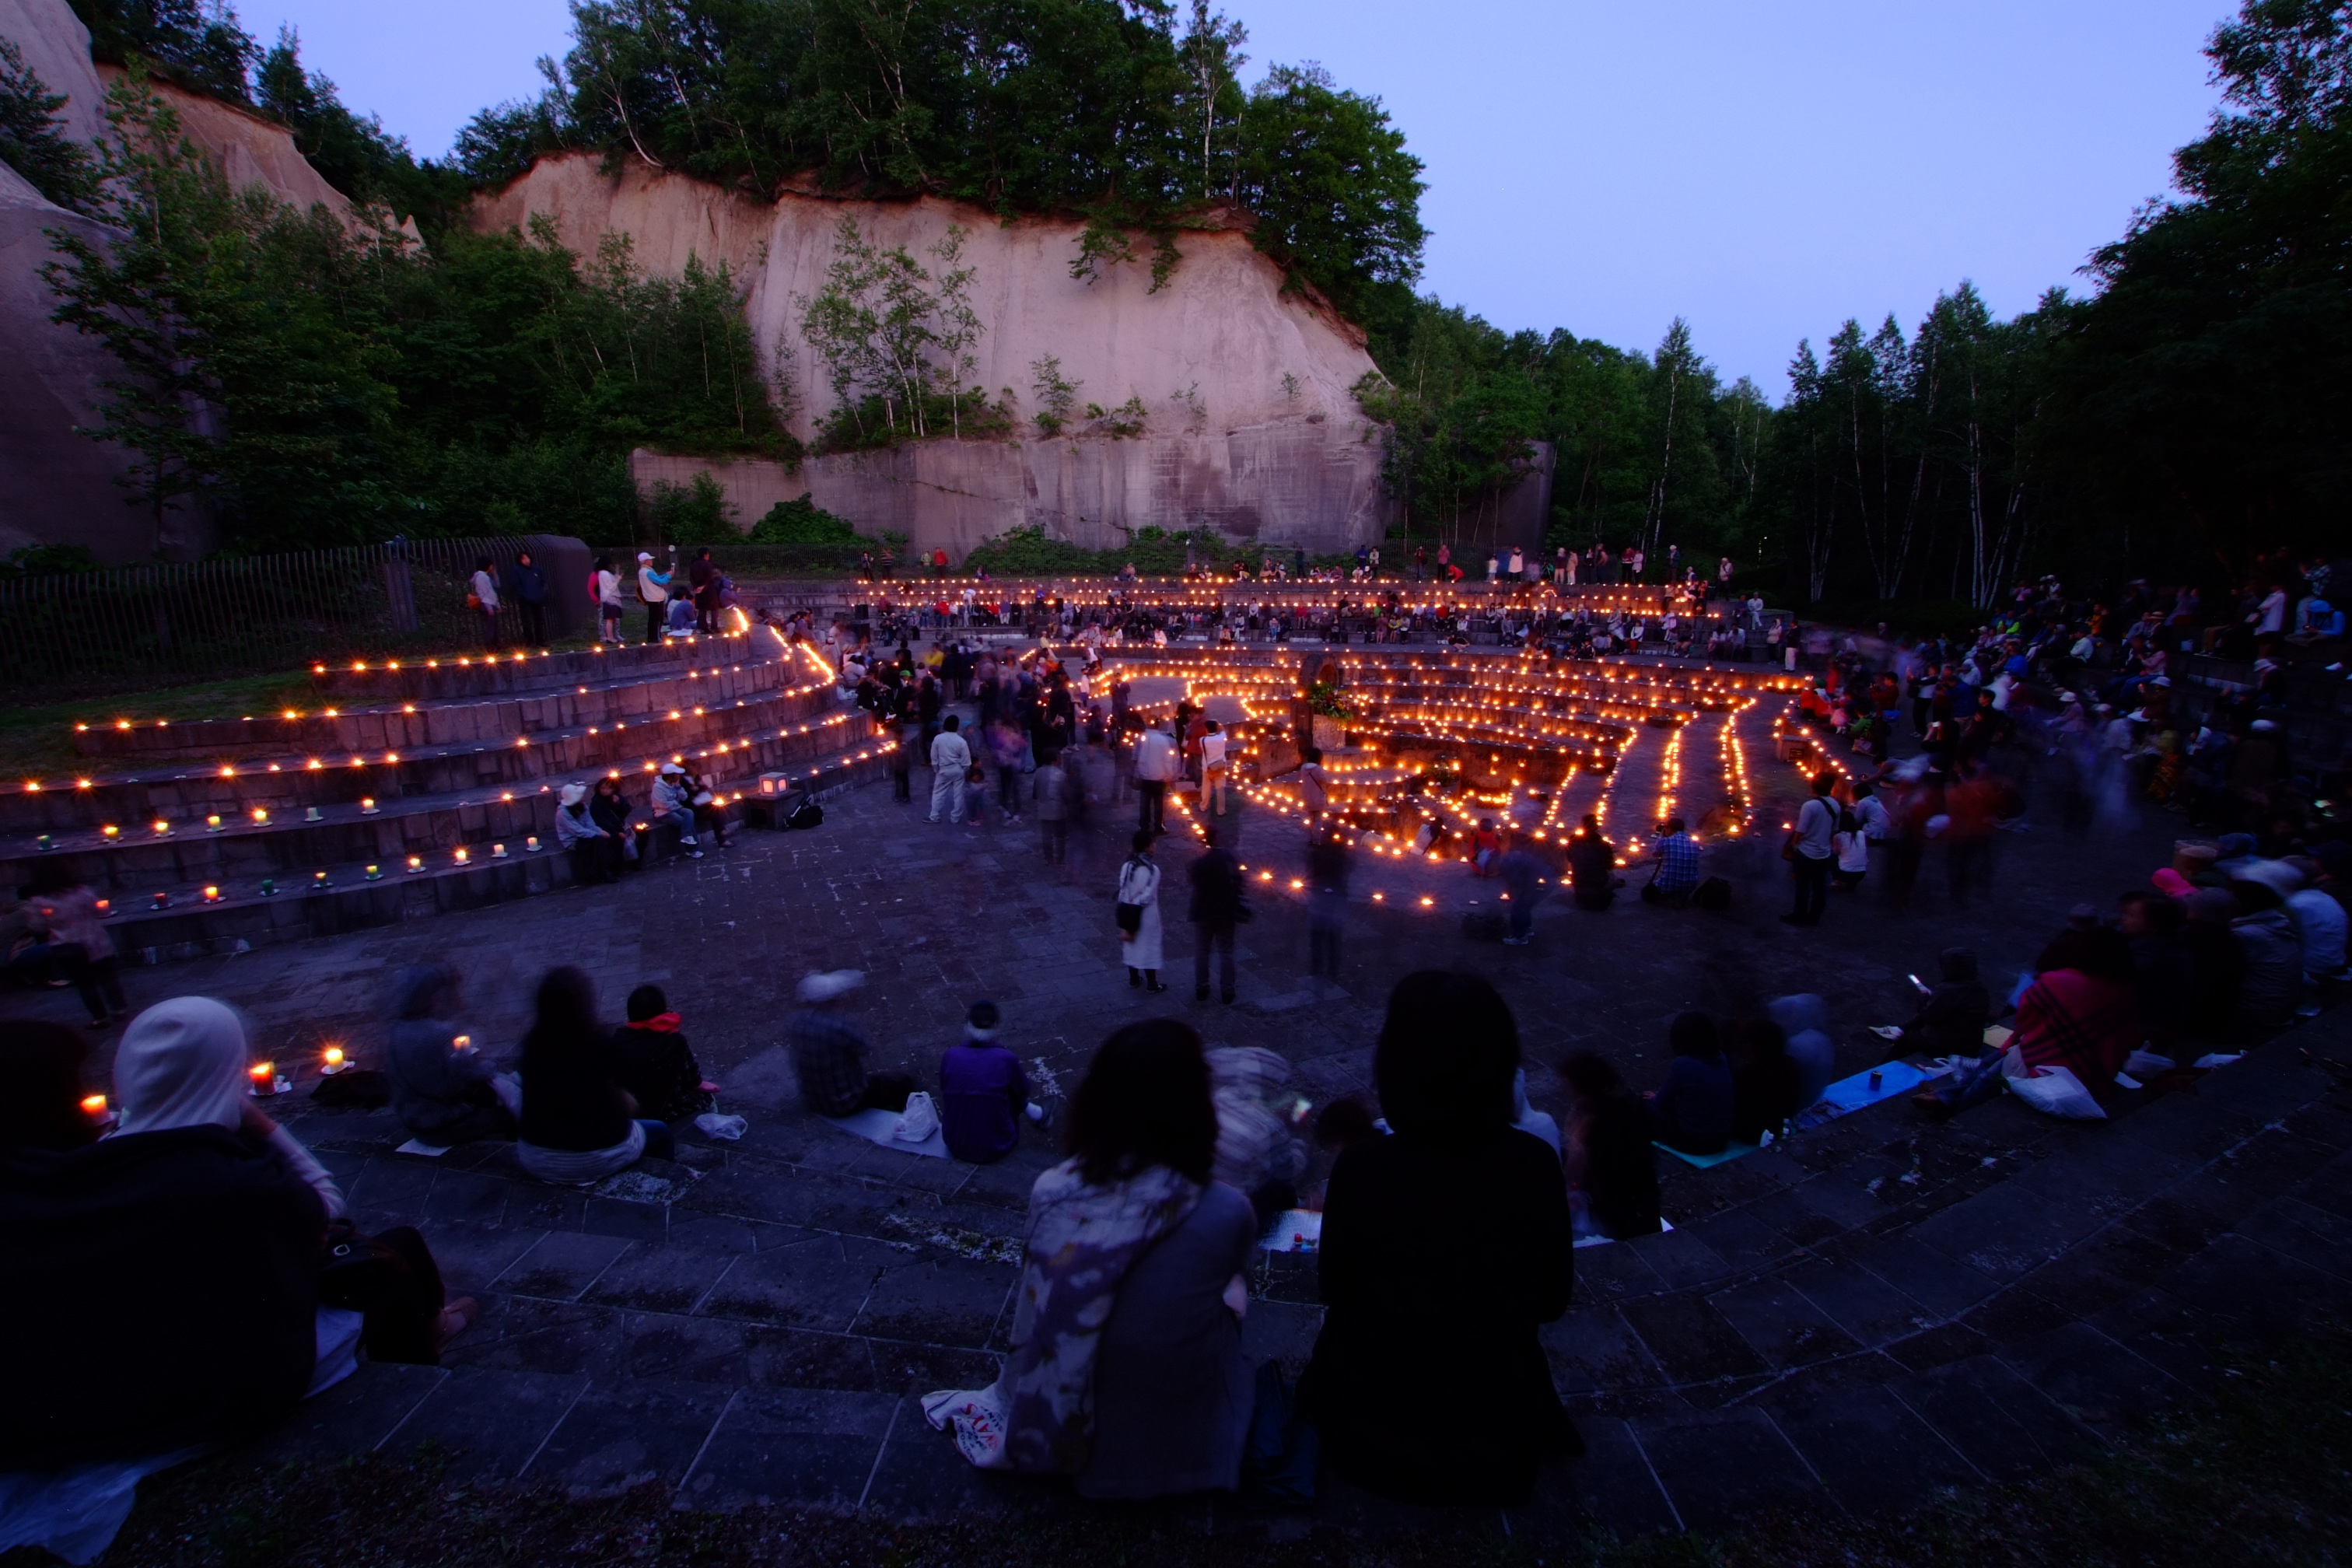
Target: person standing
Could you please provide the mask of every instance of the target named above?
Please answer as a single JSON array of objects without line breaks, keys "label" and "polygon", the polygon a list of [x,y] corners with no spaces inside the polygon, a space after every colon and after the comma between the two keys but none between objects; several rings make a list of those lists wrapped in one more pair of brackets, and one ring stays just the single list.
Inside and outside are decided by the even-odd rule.
[{"label": "person standing", "polygon": [[637,591],[640,601],[646,606],[647,616],[646,642],[658,645],[663,639],[671,574],[656,571],[651,552],[641,552],[638,555]]},{"label": "person standing", "polygon": [[973,764],[970,746],[959,731],[960,717],[951,714],[943,719],[941,731],[929,746],[929,760],[932,769],[932,790],[929,821],[935,824],[944,821],[951,825],[961,816],[962,803],[961,791],[966,775]]},{"label": "person standing", "polygon": [[1780,919],[1793,927],[1816,925],[1827,903],[1827,893],[1832,866],[1839,810],[1829,797],[1835,784],[1832,774],[1825,768],[1811,779],[1812,795],[1802,805],[1784,850],[1790,861],[1795,881],[1794,909]]},{"label": "person standing", "polygon": [[624,609],[620,577],[611,556],[598,557],[590,585],[591,595],[597,605],[600,641],[605,645],[619,646],[624,640],[621,630]]},{"label": "person standing", "polygon": [[1068,824],[1068,798],[1075,784],[1061,757],[1048,762],[1041,762],[1032,783],[1032,804],[1039,823],[1044,859],[1048,866],[1059,867],[1066,864]]},{"label": "person standing", "polygon": [[523,643],[530,647],[546,647],[545,615],[547,583],[544,571],[536,565],[528,550],[520,552],[507,574],[509,598],[516,606],[521,625]]},{"label": "person standing", "polygon": [[498,617],[500,602],[492,561],[479,557],[470,581],[467,605],[478,615],[483,648],[487,651],[496,653],[499,646]]},{"label": "person standing", "polygon": [[719,628],[717,619],[719,588],[719,573],[711,559],[709,549],[703,547],[698,549],[689,569],[689,586],[696,615],[696,630],[702,635],[717,635]]},{"label": "person standing", "polygon": [[1135,776],[1139,798],[1139,830],[1156,835],[1164,831],[1164,806],[1168,785],[1177,778],[1181,763],[1176,741],[1158,727],[1149,727],[1139,735],[1136,744]]},{"label": "person standing", "polygon": [[1344,840],[1318,834],[1309,840],[1307,861],[1308,888],[1310,974],[1338,981],[1339,968],[1341,938],[1351,865],[1349,851]]},{"label": "person standing", "polygon": [[1162,927],[1157,900],[1161,875],[1151,856],[1154,833],[1139,828],[1131,840],[1131,854],[1121,868],[1118,884],[1117,910],[1123,961],[1128,969],[1129,985],[1156,993],[1167,990],[1157,975],[1162,962]]},{"label": "person standing", "polygon": [[[1201,775],[1201,809],[1204,815],[1224,816],[1230,769],[1227,756],[1228,738],[1218,722],[1213,719],[1206,719],[1204,731],[1199,742]],[[1211,811],[1213,791],[1214,811]]]},{"label": "person standing", "polygon": [[1188,917],[1196,932],[1194,1001],[1208,999],[1212,949],[1218,953],[1220,1001],[1229,1005],[1235,1001],[1236,984],[1234,949],[1236,928],[1244,915],[1242,874],[1232,853],[1221,846],[1215,826],[1204,827],[1205,848],[1187,870],[1192,890]]},{"label": "person standing", "polygon": [[1500,858],[1497,870],[1510,905],[1506,945],[1526,946],[1530,944],[1535,908],[1540,897],[1543,863],[1527,848],[1524,840],[1517,840]]}]

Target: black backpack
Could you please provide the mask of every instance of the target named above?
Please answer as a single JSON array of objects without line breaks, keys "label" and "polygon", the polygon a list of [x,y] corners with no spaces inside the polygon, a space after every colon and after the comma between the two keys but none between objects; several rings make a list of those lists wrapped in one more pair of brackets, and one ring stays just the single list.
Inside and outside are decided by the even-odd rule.
[{"label": "black backpack", "polygon": [[822,808],[811,793],[803,790],[794,792],[779,803],[778,818],[782,826],[787,829],[805,829],[819,826],[824,818]]}]

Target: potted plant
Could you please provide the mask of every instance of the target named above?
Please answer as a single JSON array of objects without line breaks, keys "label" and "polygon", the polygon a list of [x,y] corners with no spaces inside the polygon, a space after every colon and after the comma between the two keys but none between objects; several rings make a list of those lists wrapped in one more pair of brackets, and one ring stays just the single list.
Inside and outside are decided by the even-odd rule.
[{"label": "potted plant", "polygon": [[1311,684],[1307,689],[1306,700],[1309,715],[1312,744],[1318,749],[1328,751],[1340,748],[1344,743],[1344,723],[1356,715],[1342,698],[1337,681],[1322,680]]}]

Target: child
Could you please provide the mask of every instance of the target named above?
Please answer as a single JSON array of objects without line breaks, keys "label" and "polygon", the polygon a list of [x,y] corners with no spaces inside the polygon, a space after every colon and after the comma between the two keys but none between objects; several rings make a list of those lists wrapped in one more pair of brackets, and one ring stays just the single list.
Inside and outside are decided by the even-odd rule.
[{"label": "child", "polygon": [[981,826],[984,818],[986,798],[985,770],[982,765],[974,763],[967,773],[964,792],[964,822],[968,828]]},{"label": "child", "polygon": [[667,1122],[685,1121],[711,1109],[715,1085],[706,1082],[683,1033],[679,1032],[680,1016],[669,1010],[662,989],[646,984],[633,990],[626,1001],[627,1023],[614,1034],[617,1082],[636,1100],[642,1116]]}]

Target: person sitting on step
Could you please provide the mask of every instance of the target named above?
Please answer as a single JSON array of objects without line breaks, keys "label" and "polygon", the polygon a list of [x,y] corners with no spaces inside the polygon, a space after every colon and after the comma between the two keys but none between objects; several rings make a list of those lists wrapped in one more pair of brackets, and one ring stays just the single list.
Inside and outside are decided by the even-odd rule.
[{"label": "person sitting on step", "polygon": [[1330,1173],[1319,1247],[1320,1289],[1327,1314],[1298,1396],[1321,1432],[1325,1457],[1351,1482],[1387,1496],[1430,1502],[1515,1506],[1530,1495],[1540,1454],[1580,1452],[1581,1443],[1558,1396],[1537,1331],[1566,1312],[1572,1288],[1571,1224],[1561,1160],[1538,1137],[1512,1126],[1519,1038],[1510,1010],[1488,982],[1475,975],[1424,970],[1403,978],[1391,994],[1373,1060],[1375,1085],[1391,1136],[1349,1143]]},{"label": "person sitting on step", "polygon": [[521,1093],[518,1155],[525,1170],[545,1181],[585,1186],[633,1165],[644,1156],[667,1160],[675,1151],[671,1131],[663,1121],[636,1119],[637,1103],[621,1085],[619,1057],[611,1033],[597,1021],[595,992],[590,977],[577,967],[562,966],[548,971],[536,990],[534,1022],[521,1043]]},{"label": "person sitting on step", "polygon": [[625,1000],[626,1022],[614,1036],[620,1087],[635,1100],[641,1113],[664,1122],[689,1121],[712,1109],[714,1086],[707,1082],[681,1028],[679,1015],[670,1010],[662,988],[649,984],[637,986]]},{"label": "person sitting on step", "polygon": [[990,1388],[929,1394],[921,1404],[933,1427],[953,1430],[963,1457],[981,1468],[1072,1476],[1080,1497],[1129,1500],[1236,1489],[1254,1405],[1253,1371],[1239,1337],[1256,1224],[1247,1197],[1212,1176],[1218,1127],[1200,1037],[1181,1021],[1156,1018],[1123,1026],[1098,1049],[1070,1106],[1069,1158],[1040,1176],[1030,1192],[1028,1237],[1009,1354]]},{"label": "person sitting on step", "polygon": [[1687,1011],[1675,1016],[1670,1029],[1671,1060],[1665,1082],[1648,1097],[1654,1140],[1685,1154],[1709,1155],[1723,1152],[1729,1141],[1734,1113],[1732,1068],[1720,1048],[1715,1021],[1706,1013]]}]

